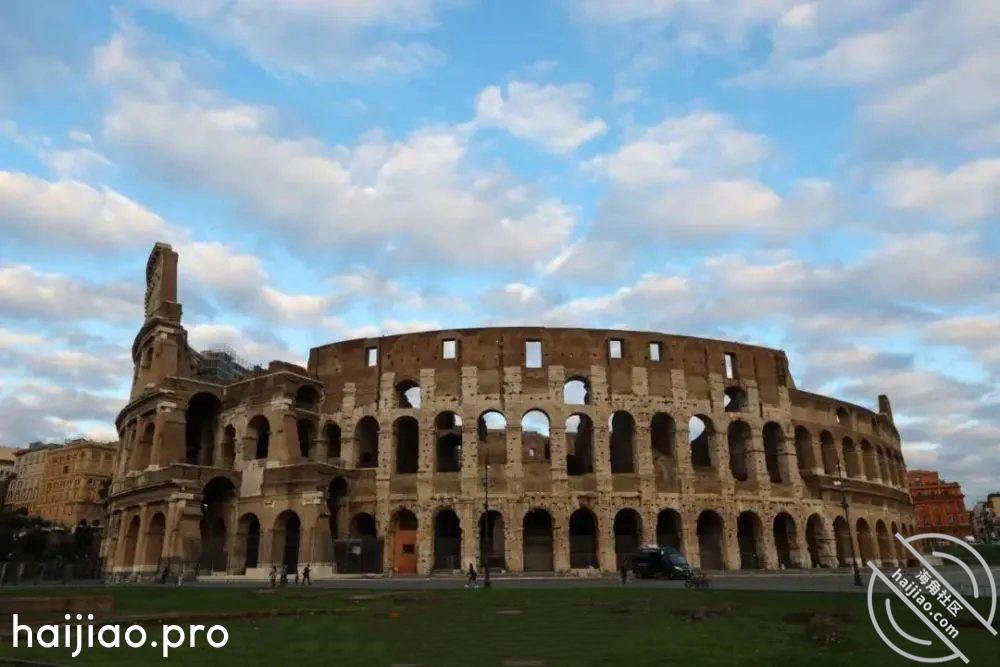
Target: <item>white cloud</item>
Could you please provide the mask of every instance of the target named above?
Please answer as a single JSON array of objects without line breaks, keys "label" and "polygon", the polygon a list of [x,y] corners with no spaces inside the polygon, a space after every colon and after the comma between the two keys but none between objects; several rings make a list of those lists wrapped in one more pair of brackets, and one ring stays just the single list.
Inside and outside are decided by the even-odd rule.
[{"label": "white cloud", "polygon": [[957,222],[973,222],[988,219],[1000,215],[1000,158],[978,160],[961,165],[950,172],[943,172],[934,165],[909,163],[897,164],[886,170],[880,178],[880,184],[885,193],[889,206],[903,211],[932,216]]},{"label": "white cloud", "polygon": [[481,126],[502,128],[516,137],[540,144],[550,151],[563,154],[571,152],[593,139],[605,133],[607,126],[600,118],[586,118],[586,106],[591,96],[591,88],[585,84],[547,85],[526,82],[514,81],[507,84],[506,98],[501,86],[490,86],[480,91],[476,101],[476,123]]},{"label": "white cloud", "polygon": [[87,319],[117,322],[135,322],[142,314],[142,295],[136,291],[132,285],[112,284],[98,284],[60,274],[43,272],[24,265],[0,266],[0,316],[11,321],[21,318],[60,321]]},{"label": "white cloud", "polygon": [[79,147],[66,149],[45,149],[40,154],[40,159],[58,176],[63,178],[70,177],[85,177],[111,165],[107,157],[95,150],[88,148]]},{"label": "white cloud", "polygon": [[168,235],[168,225],[162,218],[140,204],[109,188],[97,189],[78,180],[47,181],[20,172],[0,171],[0,228],[12,237],[32,241],[43,241],[47,244],[82,245],[103,250],[144,245]]},{"label": "white cloud", "polygon": [[186,326],[190,346],[197,350],[215,349],[221,347],[227,347],[233,350],[240,356],[247,359],[252,363],[259,363],[265,365],[272,360],[279,360],[305,365],[305,350],[294,351],[275,337],[268,335],[254,335],[246,329],[230,325],[210,323],[194,323]]},{"label": "white cloud", "polygon": [[1000,315],[992,314],[980,314],[978,315],[960,315],[941,319],[926,325],[923,333],[925,340],[933,344],[964,347],[985,366],[1000,374]]}]

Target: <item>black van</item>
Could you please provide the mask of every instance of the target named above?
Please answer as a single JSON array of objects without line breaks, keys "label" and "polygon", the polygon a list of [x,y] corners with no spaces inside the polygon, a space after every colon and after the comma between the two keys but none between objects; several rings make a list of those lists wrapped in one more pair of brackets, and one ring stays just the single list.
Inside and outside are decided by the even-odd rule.
[{"label": "black van", "polygon": [[666,577],[670,579],[689,579],[692,574],[692,568],[683,556],[675,548],[668,546],[661,547],[652,545],[641,547],[631,558],[633,574],[638,578]]}]

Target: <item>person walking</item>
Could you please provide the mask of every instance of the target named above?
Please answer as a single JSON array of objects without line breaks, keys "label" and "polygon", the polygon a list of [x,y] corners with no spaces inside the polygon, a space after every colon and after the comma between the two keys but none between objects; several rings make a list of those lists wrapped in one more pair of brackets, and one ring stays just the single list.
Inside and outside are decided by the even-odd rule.
[{"label": "person walking", "polygon": [[273,588],[275,587],[277,576],[277,569],[273,565],[269,572],[270,587]]},{"label": "person walking", "polygon": [[621,581],[621,585],[626,585],[628,577],[628,569],[626,560],[622,557],[619,568]]},{"label": "person walking", "polygon": [[279,584],[280,587],[286,587],[288,584],[288,578],[287,565],[283,565],[280,573]]},{"label": "person walking", "polygon": [[307,564],[304,568],[302,574],[302,585],[311,585],[311,567]]},{"label": "person walking", "polygon": [[478,588],[477,579],[478,574],[474,566],[474,563],[470,562],[467,575],[468,575],[468,580],[465,586],[467,588]]}]

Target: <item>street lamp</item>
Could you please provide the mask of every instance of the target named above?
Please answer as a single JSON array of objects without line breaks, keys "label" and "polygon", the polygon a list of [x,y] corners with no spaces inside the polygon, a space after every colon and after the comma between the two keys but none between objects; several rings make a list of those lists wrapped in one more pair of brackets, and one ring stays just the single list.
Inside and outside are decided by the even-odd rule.
[{"label": "street lamp", "polygon": [[860,587],[863,585],[855,554],[849,514],[849,508],[844,481],[844,474],[842,465],[837,464],[837,477],[833,483],[835,487],[840,489],[842,498],[842,506],[847,524],[850,553],[853,570],[854,585]]},{"label": "street lamp", "polygon": [[489,484],[488,472],[489,470],[489,448],[488,439],[484,443],[484,474],[483,478],[484,490],[484,503],[483,530],[480,542],[480,556],[484,571],[484,578],[483,585],[486,589],[491,588],[490,571],[488,559],[486,552],[486,541],[491,536],[488,492]]}]

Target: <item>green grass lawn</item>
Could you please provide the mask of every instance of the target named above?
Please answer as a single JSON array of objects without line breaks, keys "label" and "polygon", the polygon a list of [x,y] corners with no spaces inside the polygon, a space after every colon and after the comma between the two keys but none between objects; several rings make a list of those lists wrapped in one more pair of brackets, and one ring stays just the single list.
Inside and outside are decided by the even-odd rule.
[{"label": "green grass lawn", "polygon": [[[246,610],[295,610],[300,614],[219,620],[231,633],[226,648],[174,649],[169,660],[182,665],[385,665],[400,664],[489,666],[506,664],[583,665],[663,665],[675,661],[696,665],[868,665],[905,664],[880,642],[870,624],[863,595],[630,588],[589,588],[393,591],[356,591],[293,588],[276,591],[241,588],[180,588],[168,586],[4,591],[2,595],[78,595],[90,592],[115,595],[117,615],[189,612],[209,616]],[[161,659],[159,649],[91,649],[73,660],[62,650],[13,649],[5,639],[0,656],[63,664],[110,665]],[[1000,641],[972,627],[962,628],[961,645],[974,664],[995,665]],[[808,620],[817,613],[838,616],[834,626],[842,641],[830,644],[811,639]],[[158,622],[146,623],[150,639],[161,638]],[[10,618],[5,618],[3,634],[9,636]],[[213,623],[202,619],[174,623]]]}]

